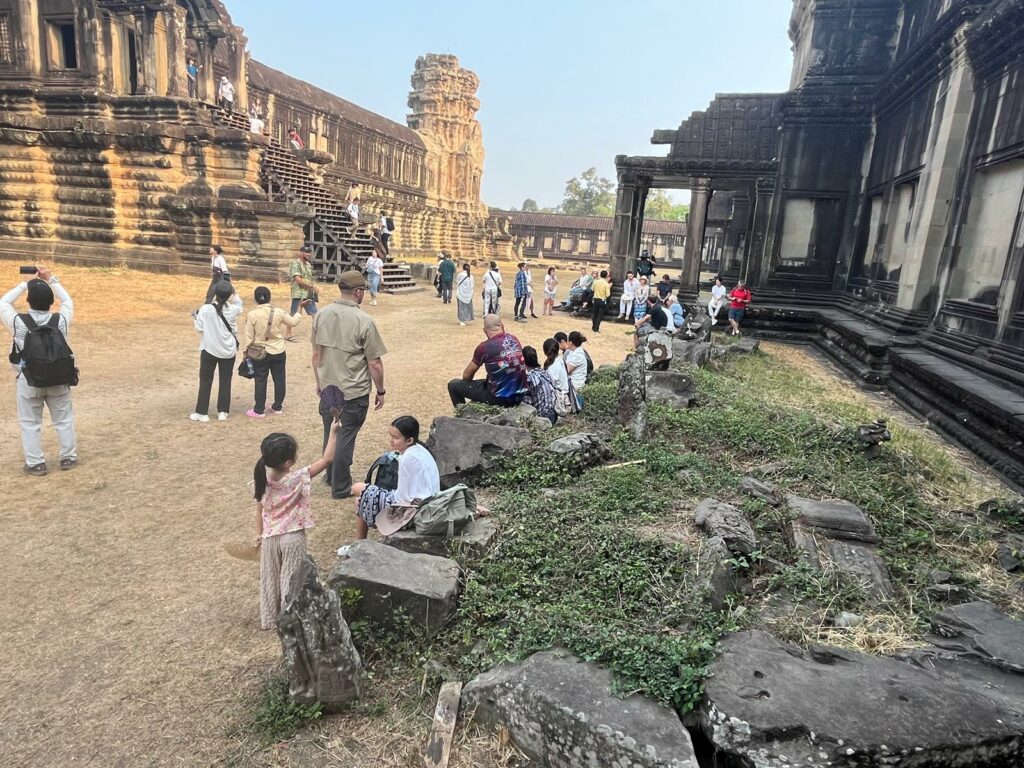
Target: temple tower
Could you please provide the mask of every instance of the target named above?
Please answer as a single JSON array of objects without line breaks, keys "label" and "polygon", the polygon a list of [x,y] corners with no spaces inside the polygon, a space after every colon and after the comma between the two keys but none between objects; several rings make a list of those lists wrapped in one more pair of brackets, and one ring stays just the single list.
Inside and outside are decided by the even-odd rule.
[{"label": "temple tower", "polygon": [[412,88],[407,102],[411,112],[407,119],[408,126],[417,131],[423,139],[428,150],[426,188],[429,205],[455,210],[475,216],[486,216],[486,208],[480,202],[480,188],[484,159],[484,152],[481,128],[476,116],[480,103],[476,95],[480,80],[475,73],[460,66],[455,55],[427,54],[417,59],[411,80]]}]

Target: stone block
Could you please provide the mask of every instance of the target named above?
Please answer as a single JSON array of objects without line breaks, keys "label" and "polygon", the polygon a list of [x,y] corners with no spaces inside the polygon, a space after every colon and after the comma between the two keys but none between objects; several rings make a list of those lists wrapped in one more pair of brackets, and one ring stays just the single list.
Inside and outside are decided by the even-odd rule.
[{"label": "stone block", "polygon": [[712,346],[709,342],[701,340],[690,340],[677,338],[672,341],[673,358],[676,362],[689,364],[703,368],[709,363],[713,356]]},{"label": "stone block", "polygon": [[798,515],[798,520],[833,538],[854,539],[877,545],[879,540],[870,521],[860,508],[848,501],[822,501],[789,495],[786,500],[787,506]]},{"label": "stone block", "polygon": [[602,463],[611,457],[611,451],[599,436],[588,433],[576,433],[554,440],[546,447],[546,451],[557,455],[569,460],[576,469],[582,469]]},{"label": "stone block", "polygon": [[352,615],[387,625],[394,624],[398,613],[404,614],[415,624],[432,631],[439,630],[455,610],[460,588],[460,568],[456,562],[446,558],[423,554],[412,554],[374,541],[364,540],[351,544],[347,556],[340,557],[330,576],[329,586],[336,591],[355,589],[362,594]]},{"label": "stone block", "polygon": [[529,447],[532,442],[531,433],[526,429],[488,424],[463,418],[437,417],[431,426],[428,444],[438,465],[443,489],[471,479],[492,465],[497,457]]},{"label": "stone block", "polygon": [[419,534],[413,529],[404,529],[384,538],[383,543],[409,553],[446,557],[451,553],[463,551],[474,556],[480,556],[486,552],[497,539],[498,529],[491,518],[480,518],[472,521],[460,532],[450,539],[446,536],[428,535]]},{"label": "stone block", "polygon": [[694,523],[710,536],[722,538],[731,553],[738,555],[748,554],[756,550],[756,537],[750,524],[742,512],[731,505],[709,498],[700,502],[695,510]]},{"label": "stone block", "polygon": [[696,398],[696,387],[693,378],[686,373],[675,371],[651,371],[647,376],[646,388],[648,401],[667,405],[679,409],[687,409]]},{"label": "stone block", "polygon": [[282,645],[285,671],[289,682],[289,693],[299,703],[307,705],[318,703],[328,712],[336,711],[361,697],[365,676],[360,656],[353,644],[337,593],[321,584],[314,561],[308,556],[293,577],[278,622],[278,631]]},{"label": "stone block", "polygon": [[1003,701],[961,684],[954,666],[944,669],[942,676],[897,660],[820,646],[805,652],[759,631],[735,633],[723,639],[720,654],[711,667],[700,712],[700,726],[724,763],[772,768],[801,765],[822,766],[928,766],[932,768],[1019,765],[1024,757],[1024,710],[1007,708]]},{"label": "stone block", "polygon": [[632,768],[698,768],[690,736],[674,711],[635,694],[622,700],[611,693],[612,678],[609,672],[592,663],[585,663],[562,649],[535,654],[520,664],[502,666],[477,676],[462,691],[463,708],[482,724],[507,728],[513,743],[533,761],[551,768],[596,768],[600,766],[620,766]]},{"label": "stone block", "polygon": [[758,499],[772,506],[777,506],[781,505],[782,501],[775,489],[771,484],[764,482],[752,477],[743,477],[739,484],[739,491],[745,495]]},{"label": "stone block", "polygon": [[857,577],[862,584],[877,597],[884,598],[892,594],[892,586],[888,571],[884,563],[878,556],[875,548],[859,543],[842,540],[831,540],[826,547],[826,553],[830,561],[843,571]]},{"label": "stone block", "polygon": [[647,397],[645,363],[643,356],[638,353],[632,353],[626,357],[620,372],[618,390],[617,419],[620,425],[626,428],[634,440],[642,440],[646,437],[648,424],[647,417]]}]

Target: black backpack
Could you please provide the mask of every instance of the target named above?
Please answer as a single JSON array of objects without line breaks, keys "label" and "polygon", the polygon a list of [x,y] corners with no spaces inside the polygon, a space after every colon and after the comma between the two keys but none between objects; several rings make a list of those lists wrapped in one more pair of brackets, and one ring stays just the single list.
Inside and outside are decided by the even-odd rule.
[{"label": "black backpack", "polygon": [[594,364],[592,359],[588,352],[584,348],[584,353],[586,360],[587,370],[586,377],[586,381],[590,380],[593,374],[594,370]]},{"label": "black backpack", "polygon": [[52,314],[50,320],[40,327],[29,314],[19,314],[18,318],[26,325],[27,333],[20,354],[12,346],[11,361],[23,363],[23,372],[29,385],[38,388],[57,386],[76,386],[79,382],[79,373],[75,365],[74,355],[64,335],[59,328],[60,315]]},{"label": "black backpack", "polygon": [[386,220],[386,225],[389,232],[394,232],[395,228],[394,221],[392,217],[386,217],[385,222]]},{"label": "black backpack", "polygon": [[[392,451],[381,456],[373,462],[366,475],[365,482],[386,490],[393,491],[397,490],[398,484],[399,465],[397,455]],[[376,469],[376,479],[373,478]]]}]

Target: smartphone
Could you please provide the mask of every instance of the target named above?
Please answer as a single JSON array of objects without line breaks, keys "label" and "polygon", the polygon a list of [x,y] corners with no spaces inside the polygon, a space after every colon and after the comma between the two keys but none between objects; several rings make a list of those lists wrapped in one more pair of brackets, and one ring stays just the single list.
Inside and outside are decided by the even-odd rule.
[{"label": "smartphone", "polygon": [[19,269],[20,274],[37,274],[38,270],[36,266],[21,266]]}]

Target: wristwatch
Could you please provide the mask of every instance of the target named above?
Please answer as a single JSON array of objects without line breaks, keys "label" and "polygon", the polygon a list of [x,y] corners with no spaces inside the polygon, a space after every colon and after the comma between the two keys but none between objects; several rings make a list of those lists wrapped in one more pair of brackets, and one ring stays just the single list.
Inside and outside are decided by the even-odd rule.
[{"label": "wristwatch", "polygon": [[384,396],[386,395],[386,391],[380,390],[375,393],[379,396]]}]

